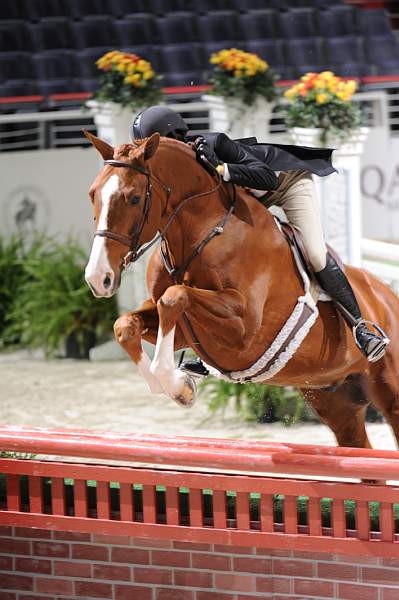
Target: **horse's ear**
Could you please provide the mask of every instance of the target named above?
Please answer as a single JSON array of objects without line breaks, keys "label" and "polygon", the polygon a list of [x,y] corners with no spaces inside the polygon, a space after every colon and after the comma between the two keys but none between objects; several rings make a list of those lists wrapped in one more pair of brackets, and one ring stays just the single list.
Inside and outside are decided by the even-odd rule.
[{"label": "horse's ear", "polygon": [[160,139],[160,133],[156,132],[146,139],[146,141],[140,146],[138,151],[136,155],[136,159],[140,161],[146,161],[153,157],[159,145]]},{"label": "horse's ear", "polygon": [[114,152],[114,148],[106,142],[83,128],[83,133],[85,136],[92,144],[101,155],[104,160],[109,160],[113,158]]}]

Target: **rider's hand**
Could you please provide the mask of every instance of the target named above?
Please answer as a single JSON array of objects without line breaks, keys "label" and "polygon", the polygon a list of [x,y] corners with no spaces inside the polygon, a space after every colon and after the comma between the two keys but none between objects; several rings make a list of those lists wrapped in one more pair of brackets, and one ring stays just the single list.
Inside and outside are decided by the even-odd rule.
[{"label": "rider's hand", "polygon": [[211,174],[214,174],[219,163],[219,161],[216,155],[213,151],[208,145],[206,140],[202,137],[198,137],[194,143],[194,148],[196,153],[197,159]]}]

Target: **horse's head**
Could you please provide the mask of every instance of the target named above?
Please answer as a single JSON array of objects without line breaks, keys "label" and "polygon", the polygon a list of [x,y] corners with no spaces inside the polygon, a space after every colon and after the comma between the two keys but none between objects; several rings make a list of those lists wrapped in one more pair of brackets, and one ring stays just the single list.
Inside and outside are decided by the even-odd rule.
[{"label": "horse's head", "polygon": [[137,250],[139,246],[153,238],[159,226],[161,211],[161,203],[154,203],[151,208],[151,193],[152,189],[151,178],[148,168],[148,162],[157,150],[160,138],[159,134],[155,133],[137,146],[126,144],[114,148],[104,141],[85,131],[86,136],[101,155],[105,164],[93,183],[89,193],[93,206],[96,225],[96,230],[90,257],[85,272],[85,278],[95,297],[110,297],[116,292],[120,284],[121,274],[125,263],[125,259],[129,252]]}]

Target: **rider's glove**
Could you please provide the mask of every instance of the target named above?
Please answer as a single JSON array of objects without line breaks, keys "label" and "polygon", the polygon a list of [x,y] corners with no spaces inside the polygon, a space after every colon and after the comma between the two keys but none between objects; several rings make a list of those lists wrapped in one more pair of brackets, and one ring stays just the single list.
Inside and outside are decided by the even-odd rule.
[{"label": "rider's glove", "polygon": [[202,137],[198,137],[194,143],[194,147],[196,154],[197,160],[213,175],[215,174],[219,161],[216,155],[213,151],[208,145],[207,141]]}]

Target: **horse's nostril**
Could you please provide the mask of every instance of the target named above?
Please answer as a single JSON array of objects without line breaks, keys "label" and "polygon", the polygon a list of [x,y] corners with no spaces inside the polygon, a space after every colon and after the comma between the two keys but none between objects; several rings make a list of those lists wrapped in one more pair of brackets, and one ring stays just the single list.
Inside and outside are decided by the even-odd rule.
[{"label": "horse's nostril", "polygon": [[111,283],[111,279],[109,275],[106,275],[103,282],[104,288],[107,289],[110,287]]}]

